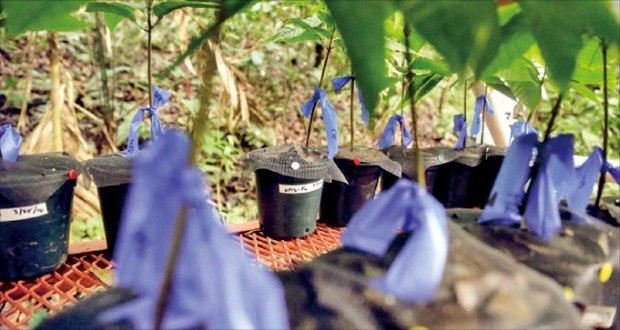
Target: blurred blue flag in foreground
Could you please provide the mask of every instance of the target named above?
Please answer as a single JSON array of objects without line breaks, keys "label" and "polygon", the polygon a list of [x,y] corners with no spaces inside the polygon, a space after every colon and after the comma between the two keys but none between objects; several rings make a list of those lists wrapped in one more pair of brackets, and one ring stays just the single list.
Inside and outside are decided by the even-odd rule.
[{"label": "blurred blue flag in foreground", "polygon": [[328,100],[326,91],[320,88],[315,86],[314,93],[310,99],[301,106],[301,111],[305,118],[310,118],[312,112],[316,104],[320,99],[328,147],[328,158],[332,160],[334,156],[338,151],[338,134],[337,115],[333,106]]},{"label": "blurred blue flag in foreground", "polygon": [[141,152],[135,162],[134,179],[130,190],[115,254],[117,286],[130,288],[138,294],[139,298],[103,314],[103,320],[109,322],[128,320],[138,329],[153,328],[154,312],[170,247],[175,220],[182,206],[187,206],[187,221],[174,274],[168,303],[163,322],[163,328],[270,329],[289,328],[283,292],[280,282],[268,271],[252,264],[230,237],[215,217],[211,206],[207,202],[209,197],[204,187],[201,172],[188,165],[189,142],[186,137],[174,131],[166,131],[160,138],[160,142]]},{"label": "blurred blue flag in foreground", "polygon": [[0,154],[2,159],[7,161],[16,162],[22,143],[22,138],[20,134],[15,130],[11,124],[5,124],[0,127]]},{"label": "blurred blue flag in foreground", "polygon": [[[569,134],[563,134],[539,144],[536,132],[516,137],[509,149],[493,187],[487,203],[480,218],[478,223],[494,223],[504,225],[518,225],[521,221],[519,209],[525,195],[524,186],[528,179],[533,175],[525,205],[524,217],[529,229],[539,237],[549,239],[555,235],[561,227],[561,221],[558,206],[561,198],[567,198],[569,207],[578,213],[584,213],[588,204],[597,175],[600,171],[602,164],[601,150],[597,147],[585,163],[578,168],[574,167],[573,154],[574,136]],[[530,161],[534,150],[538,151],[534,171],[530,171]]]},{"label": "blurred blue flag in foreground", "polygon": [[403,139],[404,147],[408,146],[413,142],[413,138],[410,133],[406,127],[404,118],[400,115],[392,115],[388,121],[380,138],[378,145],[379,149],[387,148],[391,147],[394,143],[394,137],[396,130],[396,124],[400,122],[401,132]]},{"label": "blurred blue flag in foreground", "polygon": [[358,249],[377,256],[383,256],[400,229],[413,232],[383,277],[372,280],[371,285],[380,290],[401,299],[412,302],[423,302],[431,300],[442,279],[448,252],[448,234],[445,210],[437,200],[415,182],[401,178],[394,186],[375,199],[368,202],[354,215],[341,237],[341,241],[345,247]]},{"label": "blurred blue flag in foreground", "polygon": [[[332,83],[334,88],[338,93],[351,81],[355,81],[355,77],[352,75],[344,75],[346,76],[337,77],[332,79]],[[361,106],[361,112],[362,120],[367,126],[369,119],[369,117],[365,102],[361,89],[358,88],[358,98],[360,102]]]},{"label": "blurred blue flag in foreground", "polygon": [[151,137],[154,141],[164,132],[160,122],[157,111],[161,107],[166,104],[170,97],[170,92],[157,87],[153,85],[153,107],[141,107],[134,116],[130,125],[130,130],[127,145],[127,154],[130,156],[136,156],[139,149],[138,140],[138,130],[144,118],[144,112],[148,112],[150,114],[151,122]]}]

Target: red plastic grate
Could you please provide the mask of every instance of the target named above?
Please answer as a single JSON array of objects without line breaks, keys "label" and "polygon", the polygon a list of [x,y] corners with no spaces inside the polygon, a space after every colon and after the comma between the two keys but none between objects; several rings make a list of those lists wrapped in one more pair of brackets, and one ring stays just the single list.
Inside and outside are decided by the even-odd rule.
[{"label": "red plastic grate", "polygon": [[[102,253],[69,256],[66,263],[53,273],[32,279],[16,281],[0,282],[0,330],[11,329],[20,329],[33,327],[31,321],[36,314],[54,313],[97,291],[109,287],[93,273],[99,270],[112,268],[112,264]],[[305,238],[286,240],[277,240],[266,237],[261,231],[257,230],[246,232],[239,234],[239,241],[245,250],[256,257],[257,262],[273,270],[290,270],[300,266],[319,256],[335,249],[341,246],[339,238],[342,233],[343,228],[333,228],[322,224],[318,224],[315,232]]]}]

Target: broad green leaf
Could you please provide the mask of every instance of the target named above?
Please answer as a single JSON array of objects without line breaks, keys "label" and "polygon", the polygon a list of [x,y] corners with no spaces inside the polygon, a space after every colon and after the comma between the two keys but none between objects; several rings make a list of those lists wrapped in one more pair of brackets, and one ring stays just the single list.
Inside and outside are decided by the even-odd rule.
[{"label": "broad green leaf", "polygon": [[491,0],[447,1],[403,1],[395,3],[414,27],[446,60],[453,71],[461,75],[466,71],[467,67],[472,67],[476,79],[480,78],[485,68],[496,55],[499,47],[500,39],[500,27],[495,2]]},{"label": "broad green leaf", "polygon": [[[87,5],[86,10],[88,12],[103,12],[107,14],[109,13],[126,18],[132,21],[132,22],[136,22],[135,12],[135,8],[122,3],[116,2],[92,2]],[[113,20],[110,22],[115,24],[116,18],[110,18]],[[111,30],[113,30],[113,27],[110,26],[106,20],[106,23]],[[119,23],[116,23],[115,27]]]},{"label": "broad green leaf", "polygon": [[7,13],[6,24],[7,33],[13,37],[28,31],[71,31],[92,26],[70,15],[89,2],[91,0],[59,0],[53,1],[37,0],[19,1],[13,0],[9,1],[5,0],[2,3],[3,10]]},{"label": "broad green leaf", "polygon": [[[414,77],[414,98],[417,102],[436,87],[444,78],[443,76],[436,74],[432,73],[430,74],[426,74],[418,75]],[[411,102],[405,93],[405,98],[401,100],[398,106],[399,108],[406,105]]]},{"label": "broad green leaf", "polygon": [[186,1],[169,0],[165,1],[162,1],[156,4],[153,8],[153,14],[160,18],[177,9],[186,7],[201,8],[207,8],[216,9],[220,8],[219,1],[211,0],[213,1]]},{"label": "broad green leaf", "polygon": [[112,31],[118,26],[123,19],[125,19],[124,17],[111,13],[104,13],[104,19],[108,28]]},{"label": "broad green leaf", "polygon": [[533,34],[538,42],[541,52],[549,69],[550,76],[558,87],[561,92],[567,91],[573,74],[578,53],[583,46],[582,34],[587,33],[594,36],[600,36],[613,43],[618,43],[620,38],[620,28],[617,19],[609,7],[608,1],[601,0],[597,1],[574,1],[564,1],[560,3],[552,1],[519,1],[523,13]]},{"label": "broad green leaf", "polygon": [[412,65],[412,69],[417,70],[427,70],[431,72],[431,73],[435,73],[442,76],[446,76],[450,74],[449,69],[443,64],[429,58],[423,57],[418,57],[413,61]]},{"label": "broad green leaf", "polygon": [[222,23],[235,14],[243,10],[247,6],[257,1],[255,0],[222,0],[221,6],[220,21],[215,24],[195,38],[190,42],[187,49],[169,66],[162,72],[156,76],[160,79],[169,75],[172,70],[177,67],[189,56],[198,50],[199,46],[214,35]]},{"label": "broad green leaf", "polygon": [[535,42],[534,38],[525,22],[523,15],[517,15],[501,28],[501,44],[497,55],[485,70],[483,76],[486,77],[490,76],[508,67],[516,60],[522,56]]},{"label": "broad green leaf", "polygon": [[510,3],[512,4],[502,6],[498,6],[498,10],[499,22],[501,26],[503,26],[507,23],[512,20],[514,16],[515,16],[521,12],[521,9],[517,3]]},{"label": "broad green leaf", "polygon": [[590,100],[598,104],[600,104],[600,100],[599,99],[589,88],[582,84],[578,82],[571,82],[570,85],[576,92]]},{"label": "broad green leaf", "polygon": [[535,109],[538,105],[541,99],[541,86],[540,81],[538,78],[538,71],[531,61],[524,58],[521,58],[513,62],[513,63],[509,68],[500,72],[500,76],[506,81],[511,91],[522,104],[531,110]]},{"label": "broad green leaf", "polygon": [[375,1],[365,2],[361,5],[355,1],[330,1],[326,3],[345,43],[354,73],[359,87],[362,90],[371,118],[379,101],[379,93],[387,86],[386,79],[384,24],[384,19],[389,15],[390,5],[387,1]]},{"label": "broad green leaf", "polygon": [[316,14],[303,20],[295,18],[285,20],[287,24],[278,32],[267,39],[266,42],[277,41],[293,42],[314,41],[319,41],[325,38],[330,38],[330,32],[320,26],[322,21]]},{"label": "broad green leaf", "polygon": [[[573,76],[573,80],[585,85],[592,85],[603,86],[603,60],[601,44],[597,39],[591,38],[586,43],[579,53],[577,59],[577,64]],[[607,71],[608,86],[615,86],[616,82],[616,77],[612,67],[610,56],[608,56],[608,73]]]},{"label": "broad green leaf", "polygon": [[496,90],[501,93],[515,101],[517,101],[517,98],[513,93],[508,85],[498,77],[492,76],[493,77],[488,77],[484,78],[483,82],[493,89]]}]

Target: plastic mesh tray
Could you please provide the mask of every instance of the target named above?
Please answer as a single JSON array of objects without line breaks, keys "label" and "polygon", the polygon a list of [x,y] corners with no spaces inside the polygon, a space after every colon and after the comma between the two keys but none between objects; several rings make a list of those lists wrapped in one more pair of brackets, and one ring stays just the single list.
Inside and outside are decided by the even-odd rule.
[{"label": "plastic mesh tray", "polygon": [[[109,287],[93,273],[99,270],[112,268],[112,264],[103,253],[91,253],[77,256],[69,256],[67,262],[53,273],[36,278],[27,280],[0,282],[0,330],[29,328],[33,326],[32,320],[50,313],[56,312],[99,290]],[[273,270],[290,270],[302,265],[316,257],[333,250],[341,246],[339,239],[343,229],[330,227],[319,223],[315,232],[304,239],[282,240],[276,240],[268,238],[260,231],[256,230],[238,234],[239,241],[245,250],[256,257],[257,262]]]}]

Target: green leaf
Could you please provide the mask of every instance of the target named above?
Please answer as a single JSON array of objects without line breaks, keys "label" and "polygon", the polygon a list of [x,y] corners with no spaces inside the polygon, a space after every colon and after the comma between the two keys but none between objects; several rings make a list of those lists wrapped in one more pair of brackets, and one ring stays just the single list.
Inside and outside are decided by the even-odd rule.
[{"label": "green leaf", "polygon": [[75,18],[70,14],[76,11],[91,0],[58,0],[54,1],[36,0],[29,0],[27,1],[3,1],[2,5],[7,14],[6,22],[5,26],[8,34],[12,36],[16,36],[28,31],[71,31],[92,26]]},{"label": "green leaf", "polygon": [[538,105],[541,99],[541,86],[540,81],[538,78],[538,71],[532,62],[522,57],[514,62],[509,68],[500,72],[500,76],[506,81],[512,92],[521,103],[531,110],[534,110]]},{"label": "green leaf", "polygon": [[123,19],[125,19],[124,17],[111,13],[104,13],[104,19],[108,28],[112,31],[118,26]]},{"label": "green leaf", "polygon": [[168,76],[174,68],[178,67],[186,58],[194,53],[198,49],[201,44],[213,36],[218,30],[219,26],[229,18],[238,12],[244,9],[247,6],[257,1],[255,0],[223,0],[221,7],[220,21],[215,24],[190,42],[186,51],[181,54],[175,61],[156,77],[159,79]]},{"label": "green leaf", "polygon": [[[102,12],[107,14],[111,14],[125,18],[129,19],[133,22],[136,22],[135,12],[135,8],[122,3],[114,2],[92,2],[87,5],[86,10],[88,12]],[[112,27],[108,24],[108,20],[106,18],[106,23],[111,30],[118,25],[118,18],[110,17],[110,23],[117,23]],[[108,15],[105,16],[108,17]]]},{"label": "green leaf", "polygon": [[431,91],[443,80],[444,76],[437,74],[429,74],[425,75],[418,75],[414,78],[415,86],[414,84],[415,90],[415,97],[416,101],[420,100],[420,99]]},{"label": "green leaf", "polygon": [[503,81],[499,78],[495,76],[491,76],[493,77],[487,77],[483,80],[485,84],[501,93],[515,101],[517,101],[517,98],[513,93],[509,86]]},{"label": "green leaf", "polygon": [[431,72],[431,73],[435,73],[442,76],[446,76],[450,74],[449,69],[443,64],[429,58],[423,57],[418,57],[413,61],[412,65],[412,69],[417,70],[427,70]]},{"label": "green leaf", "polygon": [[401,9],[407,19],[414,27],[448,62],[452,70],[460,75],[464,74],[468,66],[472,68],[476,78],[480,78],[485,68],[496,55],[499,47],[500,39],[500,29],[497,11],[493,0],[448,1],[425,1],[418,0],[397,2],[397,6]]},{"label": "green leaf", "polygon": [[598,104],[600,104],[601,103],[599,99],[589,88],[582,84],[578,82],[572,82],[571,81],[570,86],[578,93],[588,99]]},{"label": "green leaf", "polygon": [[[385,25],[386,35],[392,38],[401,42],[404,40],[403,27],[405,21],[402,12],[395,12],[391,17],[386,20]],[[422,47],[426,44],[426,40],[415,30],[412,30],[409,37],[409,44],[411,48],[414,52],[419,52]]]},{"label": "green leaf", "polygon": [[516,60],[522,56],[535,42],[534,38],[525,22],[523,15],[517,15],[501,28],[501,44],[497,55],[485,70],[483,74],[484,78],[490,76],[508,67]]},{"label": "green leaf", "polygon": [[362,5],[355,1],[327,1],[326,4],[329,9],[338,29],[347,48],[348,55],[351,61],[352,70],[356,76],[358,85],[364,96],[371,118],[379,101],[379,93],[387,87],[385,57],[384,18],[388,16],[391,9],[389,3],[385,1],[374,1],[366,2]]},{"label": "green leaf", "polygon": [[562,1],[560,5],[552,1],[519,1],[523,13],[530,28],[538,43],[541,52],[548,66],[551,77],[561,92],[567,91],[573,74],[578,54],[583,45],[581,36],[584,32],[594,36],[600,36],[612,43],[618,43],[620,38],[620,27],[616,17],[610,9],[607,1],[576,1]]},{"label": "green leaf", "polygon": [[177,9],[186,7],[201,8],[207,8],[216,9],[220,8],[219,1],[192,1],[170,0],[158,2],[153,8],[153,14],[160,18]]},{"label": "green leaf", "polygon": [[[573,76],[573,80],[585,85],[592,85],[603,86],[603,61],[601,44],[596,38],[590,38],[586,43],[577,56],[577,64]],[[608,58],[608,68],[607,77],[609,86],[615,86],[616,82],[616,77],[609,62],[609,55]]]},{"label": "green leaf", "polygon": [[293,42],[312,41],[319,41],[325,38],[330,38],[330,32],[320,27],[322,22],[316,14],[303,20],[295,18],[293,18],[286,20],[287,25],[284,26],[281,31],[278,32],[267,39],[266,42],[277,41]]}]

